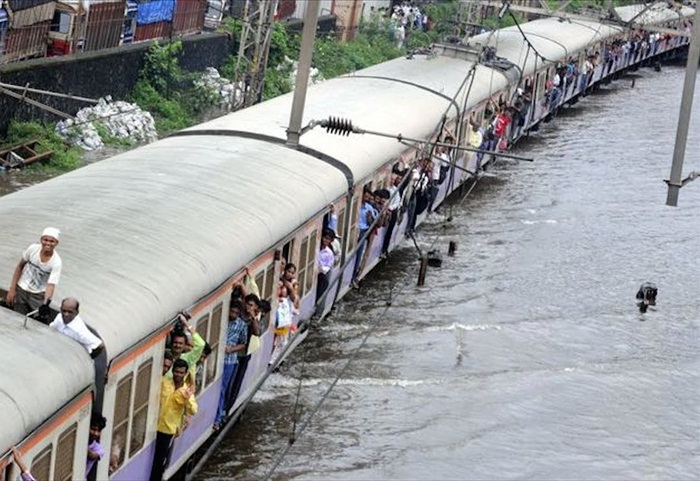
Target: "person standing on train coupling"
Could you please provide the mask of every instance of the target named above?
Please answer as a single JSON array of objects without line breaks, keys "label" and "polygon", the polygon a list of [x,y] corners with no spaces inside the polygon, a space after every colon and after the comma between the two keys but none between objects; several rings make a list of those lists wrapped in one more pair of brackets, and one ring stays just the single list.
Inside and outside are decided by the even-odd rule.
[{"label": "person standing on train coupling", "polygon": [[168,464],[173,439],[181,433],[184,416],[191,416],[197,413],[198,406],[194,396],[194,385],[184,382],[189,372],[189,364],[181,358],[175,361],[172,368],[172,377],[165,376],[161,377],[160,398],[160,407],[152,468],[150,477],[150,481],[161,481]]},{"label": "person standing on train coupling", "polygon": [[94,412],[91,417],[89,436],[89,442],[87,450],[86,476],[88,480],[92,479],[96,479],[96,466],[99,460],[101,460],[105,454],[105,451],[100,442],[101,431],[106,427],[106,420],[100,413]]},{"label": "person standing on train coupling", "polygon": [[241,317],[241,306],[235,303],[230,306],[228,324],[226,335],[225,355],[224,360],[222,382],[216,418],[213,428],[215,431],[219,430],[225,419],[227,414],[228,398],[232,382],[235,376],[238,365],[238,354],[245,349],[248,337],[248,325]]},{"label": "person standing on train coupling", "polygon": [[55,249],[59,242],[60,232],[57,228],[47,227],[43,232],[40,238],[40,243],[31,244],[24,252],[15,269],[5,301],[9,307],[13,307],[16,312],[25,315],[38,309],[39,313],[37,317],[41,322],[48,323],[49,305],[56,286],[59,281],[62,267],[62,261]]},{"label": "person standing on train coupling", "polygon": [[97,357],[103,348],[103,344],[102,340],[90,331],[79,314],[79,302],[74,298],[65,298],[61,304],[60,311],[56,316],[49,326],[61,333],[73,339],[82,345],[93,358]]}]

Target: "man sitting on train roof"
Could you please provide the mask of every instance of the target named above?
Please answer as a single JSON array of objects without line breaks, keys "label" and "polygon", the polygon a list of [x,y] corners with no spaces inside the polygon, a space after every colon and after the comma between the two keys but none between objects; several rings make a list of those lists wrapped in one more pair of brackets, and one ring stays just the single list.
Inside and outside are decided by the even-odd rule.
[{"label": "man sitting on train roof", "polygon": [[56,228],[47,227],[43,232],[40,238],[40,243],[31,244],[23,253],[21,258],[16,267],[7,293],[6,302],[8,306],[13,307],[15,311],[21,314],[27,314],[38,309],[42,322],[48,323],[48,306],[53,295],[55,287],[61,277],[62,261],[55,249],[59,242],[60,231]]},{"label": "man sitting on train roof", "polygon": [[98,355],[103,348],[103,344],[102,340],[90,331],[79,314],[79,302],[74,298],[65,298],[61,304],[60,311],[50,325],[50,327],[71,338],[77,341],[86,349],[93,359]]}]

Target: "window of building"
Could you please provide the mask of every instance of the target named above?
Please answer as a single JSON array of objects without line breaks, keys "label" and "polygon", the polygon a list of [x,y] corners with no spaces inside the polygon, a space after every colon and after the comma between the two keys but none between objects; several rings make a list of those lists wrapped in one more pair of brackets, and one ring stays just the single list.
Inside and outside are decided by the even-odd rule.
[{"label": "window of building", "polygon": [[216,377],[218,364],[218,358],[217,354],[219,345],[219,340],[221,336],[221,327],[223,306],[220,302],[212,312],[209,336],[207,339],[212,349],[212,353],[207,359],[205,366],[204,366],[206,374],[205,385],[207,386],[211,384]]},{"label": "window of building", "polygon": [[50,479],[51,458],[52,452],[52,445],[49,445],[41,451],[38,455],[34,457],[30,470],[32,474],[37,481],[49,481]]},{"label": "window of building", "polygon": [[126,445],[128,433],[129,415],[131,400],[131,394],[133,377],[133,373],[130,373],[119,382],[116,390],[115,409],[113,419],[112,446],[111,450],[112,458],[110,465],[110,470],[113,471],[121,467],[124,461],[126,452]]},{"label": "window of building", "polygon": [[152,372],[152,359],[149,359],[140,366],[137,372],[136,383],[133,405],[132,425],[130,438],[129,457],[134,456],[144,445],[146,435],[148,414],[149,400],[150,383]]},{"label": "window of building", "polygon": [[77,422],[63,432],[58,439],[53,478],[57,481],[70,481],[73,477],[73,464],[75,449],[77,430]]}]

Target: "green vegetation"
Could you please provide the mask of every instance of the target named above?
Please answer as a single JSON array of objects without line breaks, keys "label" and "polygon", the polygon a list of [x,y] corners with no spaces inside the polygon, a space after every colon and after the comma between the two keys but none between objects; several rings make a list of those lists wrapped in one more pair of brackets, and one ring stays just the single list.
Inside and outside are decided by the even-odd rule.
[{"label": "green vegetation", "polygon": [[4,143],[9,146],[37,139],[39,140],[37,148],[38,153],[53,151],[52,157],[48,161],[30,165],[25,170],[30,172],[39,171],[50,173],[58,173],[72,170],[81,165],[81,148],[73,147],[68,144],[56,133],[53,125],[34,122],[25,122],[11,121]]},{"label": "green vegetation", "polygon": [[154,116],[157,131],[162,135],[193,125],[204,112],[215,105],[215,100],[211,93],[192,84],[196,74],[185,73],[179,65],[178,56],[182,50],[182,44],[179,40],[162,45],[156,42],[147,53],[137,82],[131,96],[131,100]]}]

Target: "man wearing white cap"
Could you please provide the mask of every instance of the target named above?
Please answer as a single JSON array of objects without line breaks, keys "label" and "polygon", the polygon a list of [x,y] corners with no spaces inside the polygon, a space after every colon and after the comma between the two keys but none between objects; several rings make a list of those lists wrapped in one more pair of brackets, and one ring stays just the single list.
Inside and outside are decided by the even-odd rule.
[{"label": "man wearing white cap", "polygon": [[39,243],[31,244],[24,252],[14,272],[6,299],[7,304],[14,307],[14,311],[24,314],[34,311],[43,306],[47,308],[54,292],[55,287],[59,280],[62,266],[62,261],[55,248],[59,242],[60,231],[56,228],[48,227],[43,231]]}]

